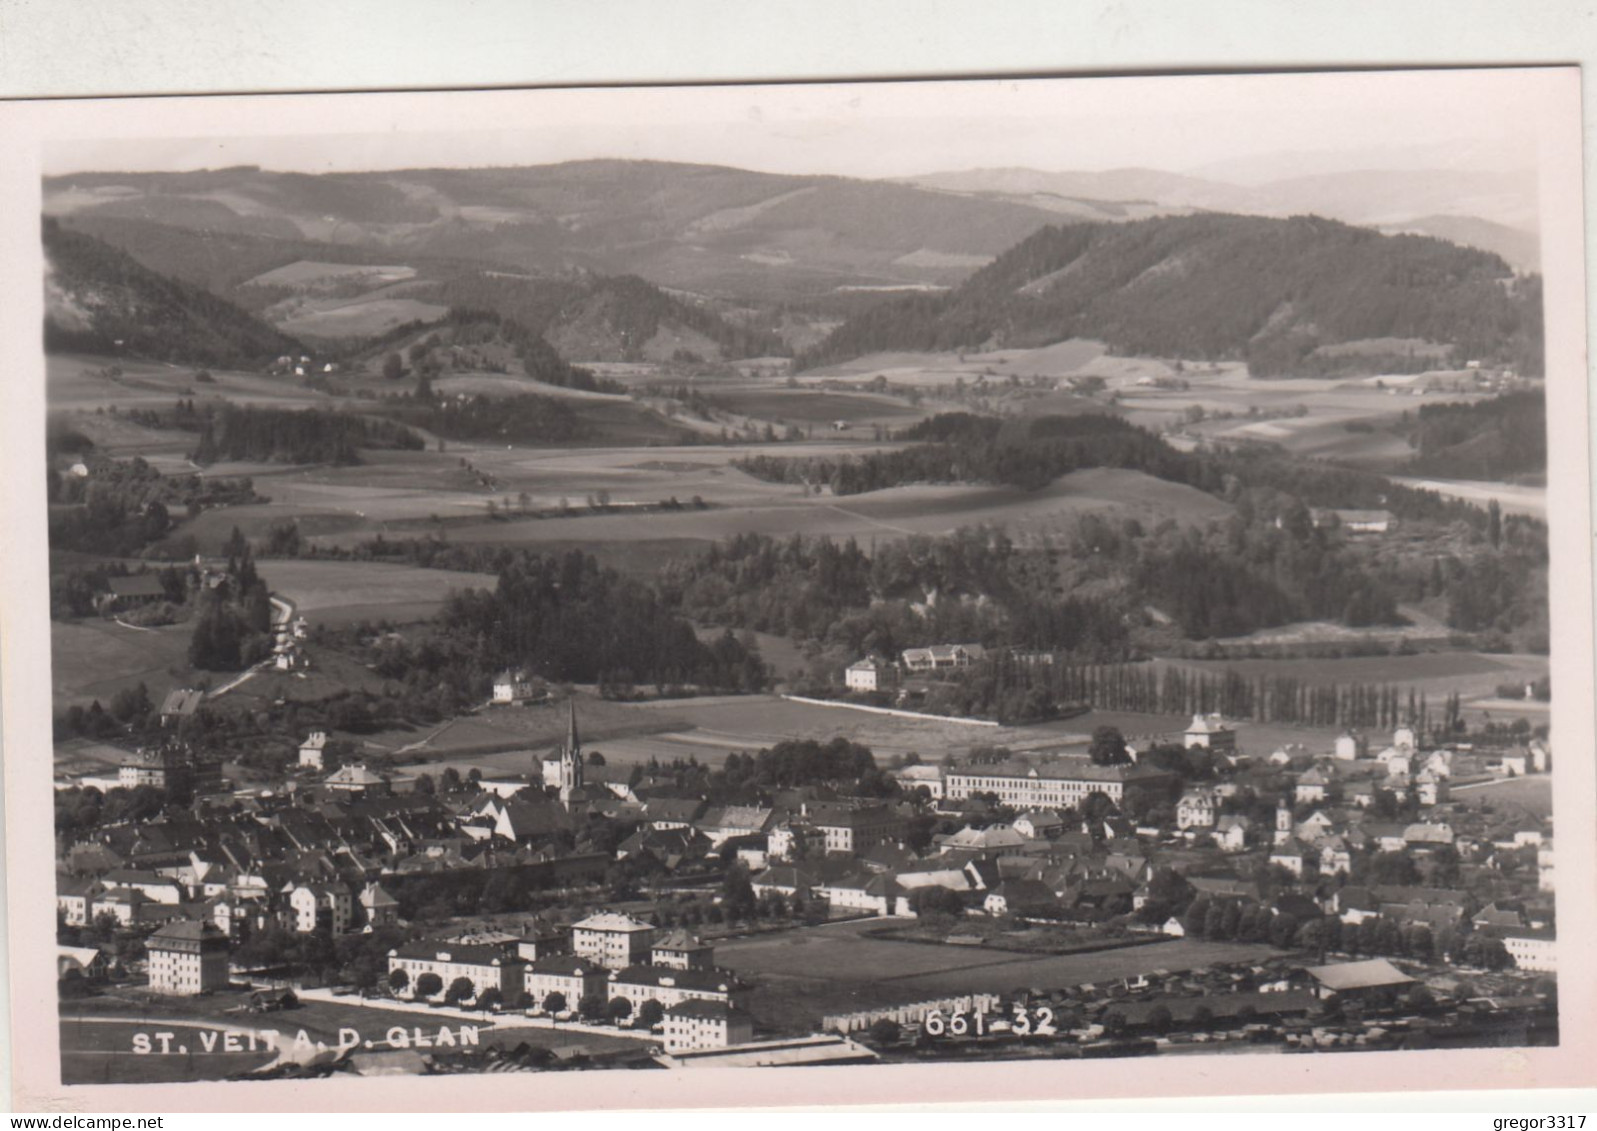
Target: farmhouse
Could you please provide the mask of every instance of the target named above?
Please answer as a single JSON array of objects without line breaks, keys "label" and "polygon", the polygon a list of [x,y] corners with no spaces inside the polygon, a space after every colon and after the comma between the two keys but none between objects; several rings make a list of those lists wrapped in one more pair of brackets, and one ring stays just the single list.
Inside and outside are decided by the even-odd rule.
[{"label": "farmhouse", "polygon": [[108,592],[103,599],[103,606],[113,610],[133,608],[156,603],[166,599],[165,590],[158,575],[151,573],[141,573],[128,576],[109,578]]},{"label": "farmhouse", "polygon": [[160,709],[160,716],[163,724],[169,724],[194,715],[202,704],[205,692],[193,689],[175,689],[166,696]]}]

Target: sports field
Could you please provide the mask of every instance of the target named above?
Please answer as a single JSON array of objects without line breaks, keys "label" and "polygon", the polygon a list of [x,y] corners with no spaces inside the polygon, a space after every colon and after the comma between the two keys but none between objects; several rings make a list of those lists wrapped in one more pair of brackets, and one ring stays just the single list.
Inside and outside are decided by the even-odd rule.
[{"label": "sports field", "polygon": [[722,942],[716,948],[716,961],[757,984],[750,1008],[760,1020],[786,1028],[814,1024],[827,1013],[978,992],[1007,993],[1016,990],[1055,990],[1162,970],[1173,972],[1227,962],[1255,960],[1281,953],[1265,945],[1172,939],[1146,945],[1074,955],[1035,957],[980,947],[959,947],[869,937],[867,933],[885,920],[858,920]]}]

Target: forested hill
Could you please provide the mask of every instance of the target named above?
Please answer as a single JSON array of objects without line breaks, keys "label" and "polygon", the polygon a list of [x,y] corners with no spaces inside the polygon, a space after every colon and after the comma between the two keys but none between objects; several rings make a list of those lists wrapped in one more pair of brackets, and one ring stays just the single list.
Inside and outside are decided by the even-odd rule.
[{"label": "forested hill", "polygon": [[229,302],[191,284],[153,272],[123,252],[89,235],[60,228],[52,219],[43,222],[43,239],[47,262],[45,336],[46,348],[124,354],[157,360],[222,366],[259,364],[283,354],[302,350],[300,343]]},{"label": "forested hill", "polygon": [[501,272],[483,272],[455,276],[429,293],[436,301],[448,306],[490,310],[511,319],[548,339],[565,356],[598,361],[670,360],[682,350],[704,359],[740,358],[785,353],[787,348],[773,332],[731,323],[715,311],[677,297],[636,276],[576,276],[516,278]]},{"label": "forested hill", "polygon": [[1498,256],[1428,237],[1385,234],[1315,217],[1277,219],[1209,214],[1112,223],[1044,227],[946,294],[916,296],[882,304],[845,322],[797,363],[806,368],[879,351],[1038,346],[1072,337],[1103,339],[1116,353],[1212,360],[1245,360],[1255,375],[1325,375],[1413,370],[1439,363],[1427,343],[1447,345],[1451,364],[1471,359],[1508,365],[1530,376],[1542,373],[1540,277],[1516,277]]}]

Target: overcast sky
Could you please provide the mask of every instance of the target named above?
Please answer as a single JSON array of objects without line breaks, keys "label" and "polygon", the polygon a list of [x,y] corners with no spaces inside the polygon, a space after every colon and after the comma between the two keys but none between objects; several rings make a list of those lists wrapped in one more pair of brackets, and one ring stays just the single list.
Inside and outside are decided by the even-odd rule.
[{"label": "overcast sky", "polygon": [[[774,172],[890,177],[944,170],[1005,166],[1090,170],[1140,166],[1244,180],[1354,168],[1531,166],[1535,157],[1535,119],[1526,109],[1524,71],[1434,71],[1292,75],[589,90],[420,95],[364,95],[230,100],[225,128],[161,133],[162,124],[201,120],[202,100],[152,102],[139,139],[57,142],[46,155],[48,171],[193,169],[238,164],[311,172],[442,166],[530,165],[599,156],[720,164]],[[1248,160],[1282,153],[1292,160]]]}]

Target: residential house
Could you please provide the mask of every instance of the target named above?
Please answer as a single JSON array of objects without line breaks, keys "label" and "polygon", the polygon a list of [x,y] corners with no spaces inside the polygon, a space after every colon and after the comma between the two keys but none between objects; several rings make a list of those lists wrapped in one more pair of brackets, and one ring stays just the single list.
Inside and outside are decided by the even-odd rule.
[{"label": "residential house", "polygon": [[713,947],[686,931],[678,929],[653,942],[650,955],[650,964],[656,967],[681,970],[702,970],[713,969]]},{"label": "residential house", "polygon": [[907,896],[894,877],[888,874],[868,875],[856,875],[819,882],[814,889],[814,894],[828,902],[831,907],[868,911],[880,916],[912,915]]},{"label": "residential house", "polygon": [[866,692],[873,692],[884,689],[891,683],[892,667],[879,656],[873,655],[857,661],[849,666],[845,672],[845,685],[849,691]]},{"label": "residential house", "polygon": [[1219,714],[1195,714],[1184,734],[1184,744],[1186,748],[1202,747],[1218,754],[1234,752],[1236,745],[1236,733]]},{"label": "residential house", "polygon": [[349,886],[342,882],[295,884],[286,892],[288,905],[292,915],[293,929],[300,933],[311,933],[321,929],[337,935],[348,931],[354,924],[354,900]]},{"label": "residential house", "polygon": [[734,838],[765,834],[774,822],[774,810],[762,807],[738,806],[726,806],[708,809],[693,823],[693,827],[709,839],[711,851],[719,849],[728,841]]},{"label": "residential house", "polygon": [[1350,874],[1352,869],[1352,855],[1347,842],[1342,836],[1332,835],[1321,840],[1318,845],[1319,851],[1319,871],[1322,876],[1329,876],[1337,874]]},{"label": "residential house", "polygon": [[313,731],[300,746],[298,764],[302,767],[320,771],[329,768],[325,765],[327,737],[326,731]]},{"label": "residential house", "polygon": [[109,965],[104,953],[98,947],[79,947],[57,946],[57,961],[58,981],[73,977],[94,981],[102,979],[107,975]]},{"label": "residential house", "polygon": [[1065,830],[1065,823],[1062,817],[1056,812],[1048,810],[1031,810],[1021,814],[1011,822],[1011,827],[1023,837],[1030,839],[1047,839],[1057,836]]},{"label": "residential house", "polygon": [[533,674],[524,668],[502,670],[494,676],[492,687],[492,702],[496,704],[511,704],[532,699],[537,691]]},{"label": "residential house", "polygon": [[1451,845],[1456,837],[1451,826],[1444,822],[1418,822],[1406,826],[1404,830],[1404,840],[1408,846],[1429,846]]},{"label": "residential house", "polygon": [[364,763],[352,763],[339,768],[323,779],[323,786],[333,794],[349,797],[382,796],[391,792],[391,784],[388,779],[368,769]]},{"label": "residential house", "polygon": [[1214,843],[1224,852],[1233,853],[1244,851],[1247,846],[1247,837],[1252,823],[1246,815],[1223,815],[1217,819],[1213,834]]},{"label": "residential house", "polygon": [[1274,847],[1269,857],[1269,863],[1284,868],[1297,878],[1303,877],[1306,859],[1311,858],[1311,850],[1295,839]]},{"label": "residential house", "polygon": [[56,904],[58,912],[66,926],[85,926],[91,922],[90,905],[94,898],[105,890],[96,879],[57,876],[57,895]]},{"label": "residential house", "polygon": [[1337,737],[1334,749],[1337,760],[1356,760],[1366,758],[1368,754],[1368,740],[1362,733],[1350,730],[1344,732]]},{"label": "residential house", "polygon": [[1177,827],[1181,830],[1212,828],[1215,824],[1218,805],[1218,801],[1212,790],[1200,788],[1186,790],[1178,800],[1176,810]]},{"label": "residential house", "polygon": [[1010,914],[1025,916],[1057,917],[1061,909],[1060,901],[1048,885],[1036,880],[1007,880],[994,890],[988,892],[981,907],[987,914],[995,916]]},{"label": "residential house", "polygon": [[393,925],[398,922],[398,914],[399,902],[375,881],[367,884],[361,891],[358,900],[364,925],[368,928]]},{"label": "residential house", "polygon": [[1299,776],[1294,786],[1294,798],[1296,803],[1301,804],[1320,802],[1327,798],[1329,789],[1335,779],[1326,771],[1317,766]]}]

